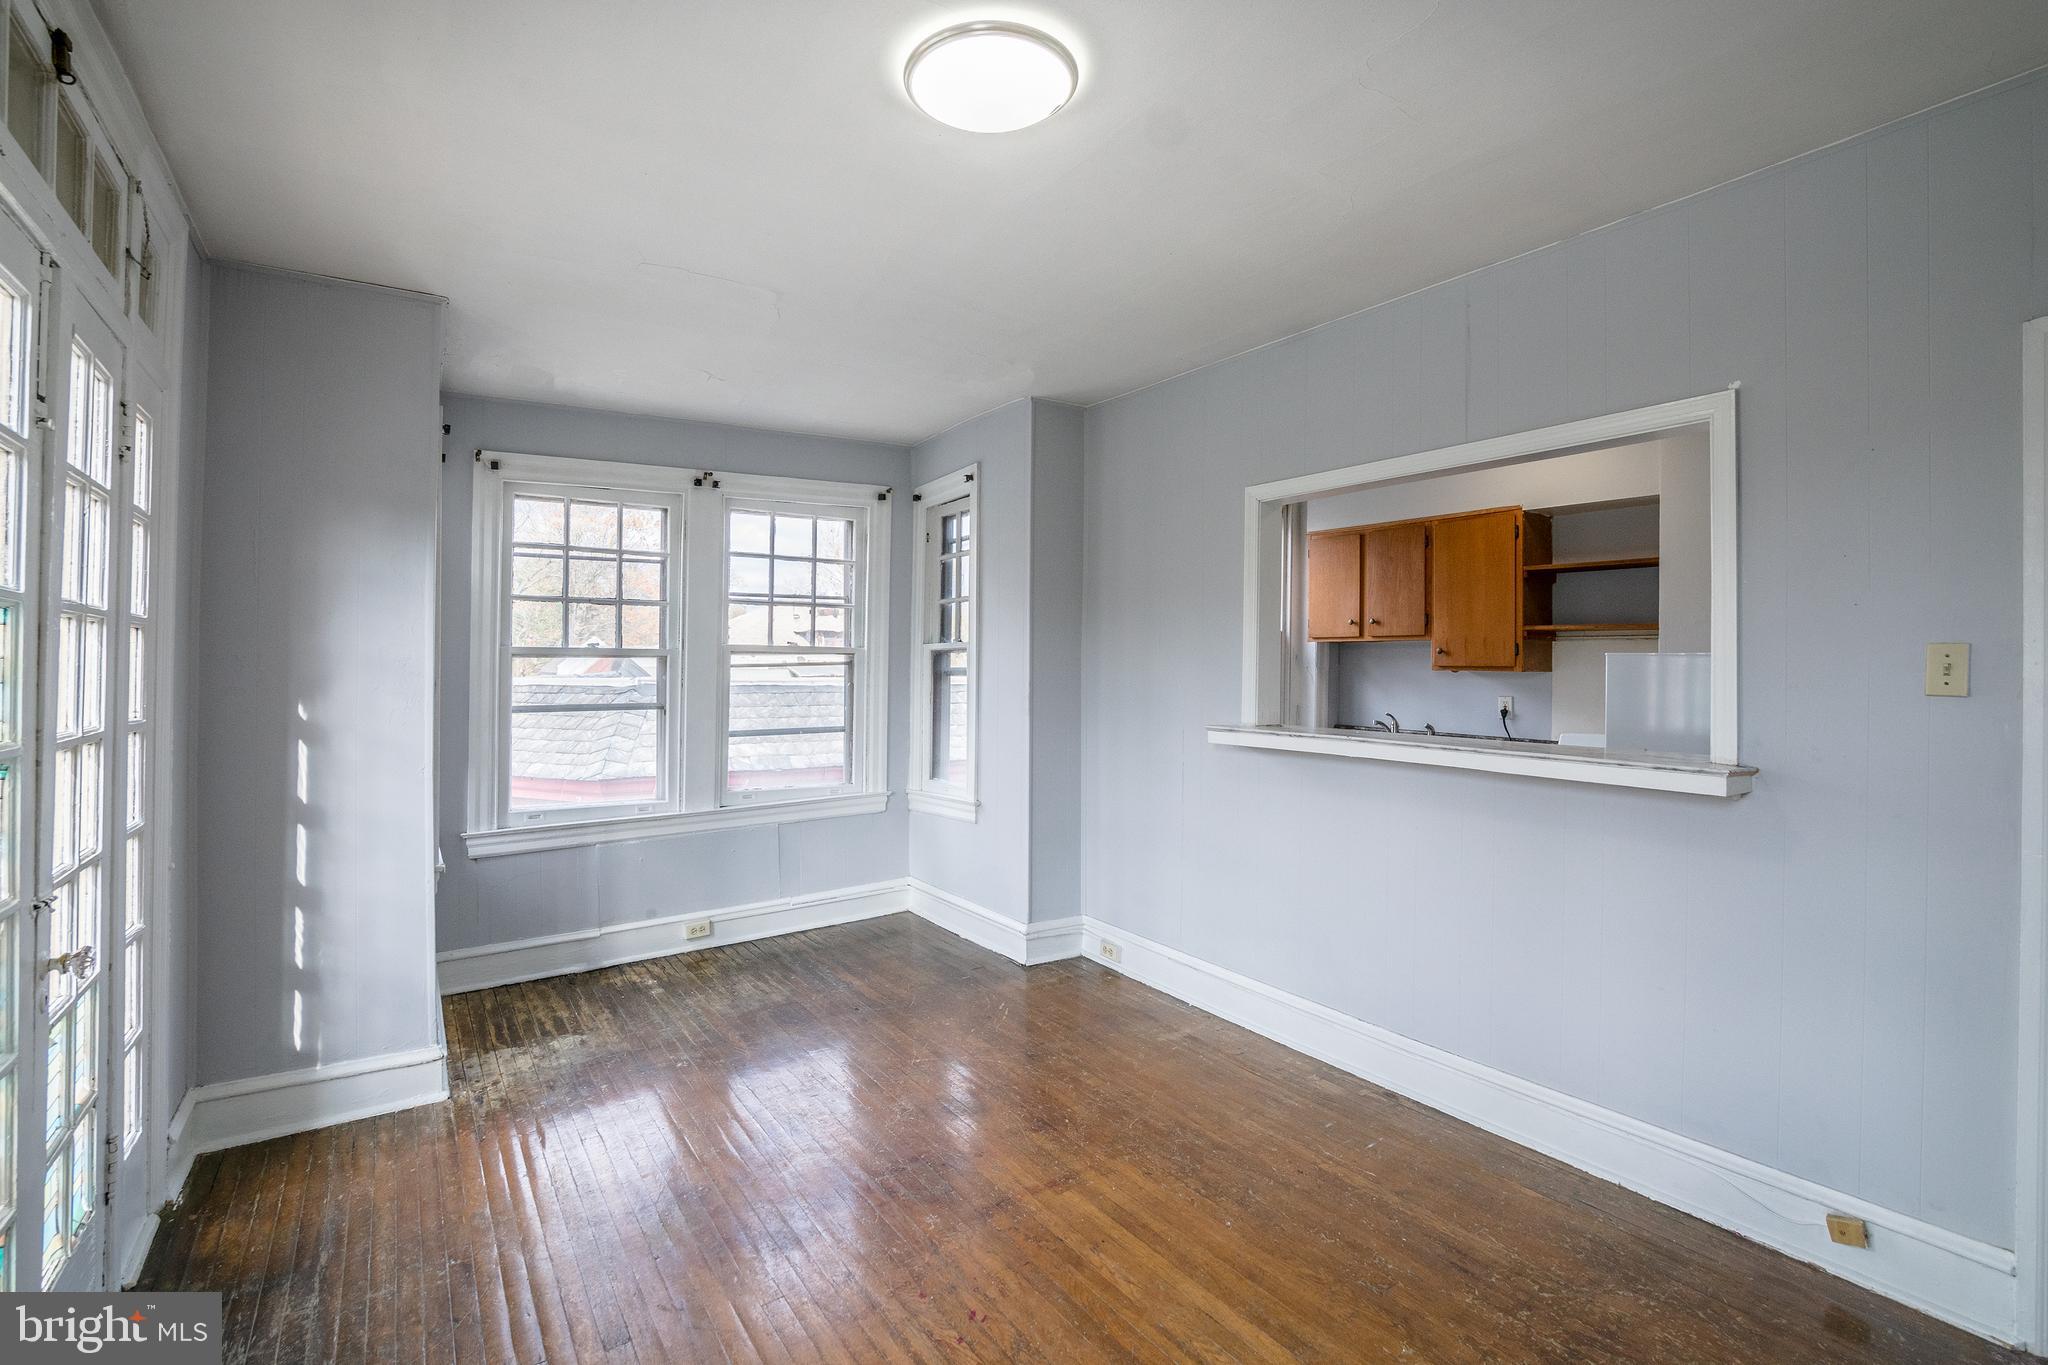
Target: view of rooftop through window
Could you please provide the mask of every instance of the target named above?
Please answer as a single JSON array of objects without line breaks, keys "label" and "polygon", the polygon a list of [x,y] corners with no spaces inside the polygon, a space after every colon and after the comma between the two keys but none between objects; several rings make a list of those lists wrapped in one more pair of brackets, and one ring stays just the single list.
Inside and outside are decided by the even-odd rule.
[{"label": "view of rooftop through window", "polygon": [[524,810],[562,806],[604,806],[656,800],[662,791],[659,757],[665,712],[661,675],[666,663],[669,510],[665,507],[581,497],[521,496],[513,498],[510,584],[511,698],[509,809]]},{"label": "view of rooftop through window", "polygon": [[728,512],[727,643],[730,648],[725,788],[734,793],[841,787],[852,781],[852,632],[855,543],[853,522],[842,517],[803,515],[735,507]]}]

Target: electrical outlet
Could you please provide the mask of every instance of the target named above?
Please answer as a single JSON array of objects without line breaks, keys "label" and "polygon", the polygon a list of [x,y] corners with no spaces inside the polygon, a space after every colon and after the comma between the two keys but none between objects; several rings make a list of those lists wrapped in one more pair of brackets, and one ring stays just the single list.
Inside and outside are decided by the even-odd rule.
[{"label": "electrical outlet", "polygon": [[712,937],[713,927],[712,921],[706,919],[688,922],[686,926],[686,940],[697,940]]},{"label": "electrical outlet", "polygon": [[1926,650],[1925,694],[1929,696],[1969,696],[1969,663],[1970,647],[1966,642],[1929,643]]},{"label": "electrical outlet", "polygon": [[1826,1223],[1830,1238],[1835,1243],[1858,1248],[1867,1248],[1869,1244],[1867,1227],[1864,1220],[1839,1213],[1827,1213]]},{"label": "electrical outlet", "polygon": [[1107,939],[1101,939],[1099,943],[1098,951],[1105,960],[1112,962],[1122,962],[1122,950],[1120,944]]},{"label": "electrical outlet", "polygon": [[1514,698],[1510,696],[1498,696],[1496,700],[1496,709],[1499,713],[1512,716],[1514,712]]}]

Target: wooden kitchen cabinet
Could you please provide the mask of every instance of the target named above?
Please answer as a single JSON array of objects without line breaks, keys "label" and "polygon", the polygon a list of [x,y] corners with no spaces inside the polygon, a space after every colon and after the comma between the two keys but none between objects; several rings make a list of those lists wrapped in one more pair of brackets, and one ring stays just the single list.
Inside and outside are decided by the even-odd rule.
[{"label": "wooden kitchen cabinet", "polygon": [[1523,583],[1521,548],[1522,515],[1519,508],[1507,508],[1441,519],[1431,523],[1432,574],[1430,587],[1432,663],[1436,669],[1518,670],[1521,666]]},{"label": "wooden kitchen cabinet", "polygon": [[1429,635],[1429,525],[1420,521],[1367,527],[1362,534],[1363,566],[1363,636],[1370,639],[1417,639]]},{"label": "wooden kitchen cabinet", "polygon": [[1440,670],[1548,671],[1552,640],[1540,630],[1550,621],[1551,572],[1525,573],[1525,563],[1546,564],[1550,556],[1549,517],[1509,506],[1433,519],[1354,526],[1312,532],[1308,537],[1308,622],[1310,639],[1320,642],[1429,640],[1433,667]]},{"label": "wooden kitchen cabinet", "polygon": [[1308,540],[1308,623],[1310,639],[1317,641],[1339,641],[1363,639],[1362,528],[1310,533]]}]

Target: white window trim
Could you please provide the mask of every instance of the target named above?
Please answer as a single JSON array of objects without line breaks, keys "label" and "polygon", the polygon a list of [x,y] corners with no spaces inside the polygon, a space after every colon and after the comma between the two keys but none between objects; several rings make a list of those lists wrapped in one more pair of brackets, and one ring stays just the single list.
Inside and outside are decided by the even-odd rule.
[{"label": "white window trim", "polygon": [[[887,784],[883,774],[877,784],[876,767],[887,768],[886,747],[875,751],[865,737],[878,729],[886,738],[886,695],[879,710],[873,705],[878,687],[887,690],[886,627],[882,622],[880,656],[868,634],[878,608],[886,614],[887,599],[874,600],[869,576],[861,576],[848,621],[850,646],[805,648],[733,645],[727,642],[724,585],[727,568],[729,514],[734,510],[827,517],[852,509],[856,566],[871,567],[877,546],[886,557],[888,536],[876,526],[888,520],[873,490],[859,497],[822,498],[802,481],[721,478],[712,533],[698,538],[717,550],[712,580],[722,585],[718,594],[700,594],[690,610],[705,613],[692,639],[717,640],[717,649],[699,649],[715,667],[705,686],[715,688],[717,761],[703,774],[712,778],[711,804],[721,808],[747,808],[859,794]],[[734,654],[772,655],[780,653],[851,654],[856,713],[852,718],[852,772],[846,785],[820,792],[732,791],[722,787],[729,733],[727,661]]]},{"label": "white window trim", "polygon": [[[913,626],[917,647],[913,681],[913,749],[907,786],[907,806],[913,812],[972,822],[978,821],[980,644],[983,633],[982,593],[985,582],[984,527],[979,502],[979,464],[973,464],[916,488]],[[935,781],[930,777],[932,697],[931,655],[937,650],[938,558],[932,549],[937,510],[965,498],[971,517],[971,568],[970,627],[966,644],[968,659],[968,758],[966,782],[958,784]]]},{"label": "white window trim", "polygon": [[[742,474],[479,449],[472,492],[471,561],[470,741],[465,848],[472,859],[697,831],[879,813],[890,803],[888,776],[890,523],[886,486]],[[655,812],[504,825],[498,803],[508,700],[497,668],[507,622],[503,605],[507,485],[528,483],[680,498],[684,517],[671,534],[670,606],[683,648],[679,667],[680,701],[670,726],[676,807]],[[852,788],[719,805],[716,767],[723,754],[725,510],[728,500],[773,501],[864,511],[856,520],[864,644],[856,653],[855,778]]]},{"label": "white window trim", "polygon": [[[1525,776],[1731,797],[1747,794],[1757,771],[1738,760],[1737,388],[1725,391],[1249,487],[1245,490],[1240,719],[1207,727],[1210,744],[1342,755],[1348,757],[1519,774]],[[1660,435],[1684,428],[1705,429],[1709,466],[1711,752],[1707,759],[1642,762],[1517,746],[1512,754],[1491,740],[1413,744],[1354,732],[1318,730],[1308,723],[1289,691],[1297,642],[1288,624],[1301,573],[1291,568],[1287,506],[1310,498],[1461,469],[1478,469]]]}]

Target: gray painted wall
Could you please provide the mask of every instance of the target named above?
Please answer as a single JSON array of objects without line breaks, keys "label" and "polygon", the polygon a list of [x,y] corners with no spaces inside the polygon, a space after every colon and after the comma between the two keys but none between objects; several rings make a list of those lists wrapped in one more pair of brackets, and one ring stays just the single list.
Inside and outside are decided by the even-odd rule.
[{"label": "gray painted wall", "polygon": [[[432,958],[431,685],[440,303],[415,295],[218,264],[211,273],[200,587],[192,639],[197,745],[199,931],[197,1083],[208,1083],[428,1046],[439,1028]],[[294,911],[305,914],[303,968],[295,962]],[[301,746],[306,757],[306,801],[297,799]],[[295,996],[302,1011],[299,1045],[292,1040]]]},{"label": "gray painted wall", "polygon": [[1711,647],[1711,467],[1702,441],[1691,442],[1692,449],[1666,447],[1660,461],[1660,564],[1658,579],[1659,650],[1665,652],[1708,652]]},{"label": "gray painted wall", "polygon": [[[1989,1242],[2012,1246],[2020,595],[2019,333],[2048,305],[2048,84],[2036,79],[1936,112],[1104,405],[1087,413],[1084,894],[1090,915],[1456,1053]],[[1202,727],[1238,715],[1242,494],[1245,485],[1715,390],[1741,380],[1742,757],[1763,769],[1754,795],[1735,803],[1209,746]],[[1959,702],[1920,695],[1925,641],[1972,641],[1974,696]]]},{"label": "gray painted wall", "polygon": [[1081,827],[1080,785],[1083,576],[1084,413],[1073,407],[1035,399],[1033,406],[1031,527],[1032,569],[1030,920],[1043,921],[1079,915]]},{"label": "gray painted wall", "polygon": [[[448,458],[439,479],[444,510],[441,549],[441,781],[438,830],[448,869],[438,893],[438,948],[446,950],[487,945],[901,878],[907,865],[903,791],[908,730],[910,459],[902,447],[449,394],[444,397]],[[473,451],[480,448],[735,472],[880,483],[895,486],[891,591],[891,696],[899,700],[891,721],[890,781],[896,797],[884,814],[726,830],[470,861],[463,849],[469,722],[469,562]]]}]

